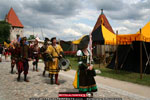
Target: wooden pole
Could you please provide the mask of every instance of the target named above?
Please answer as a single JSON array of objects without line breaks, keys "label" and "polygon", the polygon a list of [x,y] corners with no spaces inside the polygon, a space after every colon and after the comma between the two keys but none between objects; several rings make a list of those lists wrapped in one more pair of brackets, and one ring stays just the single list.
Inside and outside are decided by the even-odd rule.
[{"label": "wooden pole", "polygon": [[[142,79],[142,66],[143,68],[142,63],[142,39],[140,42],[140,79]],[[140,35],[141,33],[141,28],[140,30]]]},{"label": "wooden pole", "polygon": [[105,45],[104,43],[104,51],[103,62],[104,66],[106,63],[105,62],[106,58],[106,54]]},{"label": "wooden pole", "polygon": [[115,65],[116,63],[115,67],[116,73],[118,69],[118,42],[117,38],[118,34],[118,31],[116,31],[116,61]]},{"label": "wooden pole", "polygon": [[[101,59],[101,53],[100,51],[99,58],[99,67],[100,69],[100,65],[101,61],[100,63]],[[99,48],[102,52],[102,49],[101,45],[99,45]]]}]

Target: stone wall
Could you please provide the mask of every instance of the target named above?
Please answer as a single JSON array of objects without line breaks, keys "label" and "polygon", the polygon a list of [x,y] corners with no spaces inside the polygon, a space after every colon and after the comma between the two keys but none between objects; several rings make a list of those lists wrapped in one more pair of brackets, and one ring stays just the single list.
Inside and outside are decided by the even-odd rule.
[{"label": "stone wall", "polygon": [[11,27],[10,32],[10,41],[16,40],[16,35],[20,35],[20,37],[23,37],[23,32],[24,32],[23,28],[15,27]]}]

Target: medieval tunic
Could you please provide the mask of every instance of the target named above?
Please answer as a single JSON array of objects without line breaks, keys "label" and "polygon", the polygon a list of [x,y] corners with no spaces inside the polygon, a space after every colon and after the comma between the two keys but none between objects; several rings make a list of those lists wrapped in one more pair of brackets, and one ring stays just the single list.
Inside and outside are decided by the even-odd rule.
[{"label": "medieval tunic", "polygon": [[25,44],[26,45],[22,45],[21,48],[21,57],[23,64],[24,70],[24,74],[28,74],[29,65],[28,60],[28,59],[31,55],[30,56],[30,51],[29,47]]},{"label": "medieval tunic", "polygon": [[11,64],[14,65],[15,65],[16,54],[15,47],[11,47],[10,46],[9,51],[11,54]]},{"label": "medieval tunic", "polygon": [[16,55],[16,64],[18,71],[18,73],[22,73],[20,72],[24,71],[23,63],[21,59],[21,47],[17,46],[15,49],[16,53],[15,51]]},{"label": "medieval tunic", "polygon": [[48,71],[49,71],[49,67],[48,64],[49,60],[48,56],[49,57],[47,52],[46,54],[46,51],[48,47],[48,45],[43,45],[40,49],[40,53],[42,54],[42,58],[44,62],[45,66],[45,70]]},{"label": "medieval tunic", "polygon": [[78,74],[77,78],[78,76],[78,84],[77,88],[78,88],[80,92],[96,92],[97,90],[96,82],[95,81],[94,76],[91,70],[88,69],[88,64],[90,64],[90,53],[87,54],[89,55],[85,55],[83,51],[79,50],[78,49],[77,54],[79,62],[79,66],[77,67],[79,67],[77,72]]},{"label": "medieval tunic", "polygon": [[63,51],[60,45],[57,44],[56,46],[51,46],[53,45],[48,46],[47,51],[46,52],[52,55],[53,59],[53,61],[49,61],[49,65],[48,63],[49,67],[49,73],[52,74],[58,74],[59,73],[58,62],[59,64],[59,59],[58,59],[60,52],[64,52]]},{"label": "medieval tunic", "polygon": [[34,59],[36,60],[33,62],[33,66],[34,65],[38,66],[39,54],[40,52],[39,51],[40,47],[39,49],[38,45],[32,45],[30,49],[31,50],[31,54],[33,60]]}]

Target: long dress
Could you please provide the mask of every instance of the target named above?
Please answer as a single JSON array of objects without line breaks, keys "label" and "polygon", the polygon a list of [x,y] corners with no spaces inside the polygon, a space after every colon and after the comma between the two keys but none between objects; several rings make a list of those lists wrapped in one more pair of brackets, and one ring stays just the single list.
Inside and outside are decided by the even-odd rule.
[{"label": "long dress", "polygon": [[88,63],[89,65],[91,61],[90,58],[90,53],[87,54],[89,55],[85,55],[83,51],[79,50],[77,52],[79,66],[78,67],[77,75],[78,79],[78,84],[77,88],[78,88],[80,92],[95,92],[97,91],[97,87],[93,74],[92,70],[89,70],[88,67]]}]

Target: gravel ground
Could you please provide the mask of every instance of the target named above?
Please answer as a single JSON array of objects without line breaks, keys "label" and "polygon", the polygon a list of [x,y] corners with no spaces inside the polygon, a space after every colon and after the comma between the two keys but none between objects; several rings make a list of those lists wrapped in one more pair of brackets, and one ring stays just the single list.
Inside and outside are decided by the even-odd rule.
[{"label": "gravel ground", "polygon": [[[28,78],[30,82],[24,82],[23,79],[23,73],[21,76],[21,81],[19,82],[17,82],[17,75],[16,73],[12,74],[10,72],[10,61],[5,62],[5,61],[0,63],[0,100],[29,100],[29,98],[33,98],[34,97],[39,98],[37,97],[50,98],[54,98],[58,97],[58,92],[67,91],[79,91],[75,89],[74,89],[72,85],[73,79],[64,77],[63,75],[60,75],[59,78],[60,85],[52,85],[50,84],[50,80],[48,76],[48,72],[46,73],[46,77],[44,77],[42,76],[42,72],[44,67],[43,63],[39,63],[39,72],[33,71],[32,70],[32,65],[30,61],[30,67],[29,71]],[[116,92],[102,88],[98,87],[98,92],[94,93],[94,97],[97,98],[122,98],[122,100],[138,100],[130,96],[128,96],[122,95]],[[16,67],[15,70],[14,72],[16,72]],[[141,100],[140,98],[139,100]]]}]

